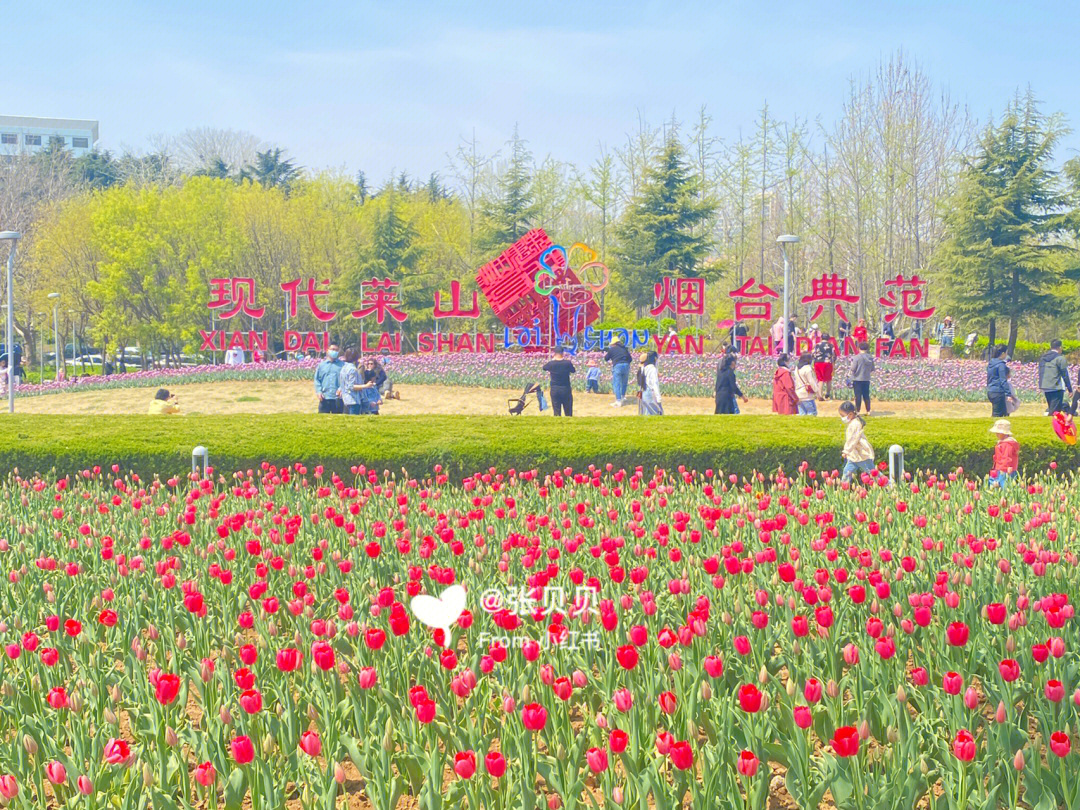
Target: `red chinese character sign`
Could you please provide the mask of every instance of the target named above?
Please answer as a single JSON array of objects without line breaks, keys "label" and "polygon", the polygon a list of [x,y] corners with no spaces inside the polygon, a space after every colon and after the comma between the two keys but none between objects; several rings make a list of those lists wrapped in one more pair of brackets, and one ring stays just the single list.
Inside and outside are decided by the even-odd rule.
[{"label": "red chinese character sign", "polygon": [[847,280],[834,273],[830,275],[826,273],[819,277],[810,279],[811,293],[800,300],[805,304],[816,303],[817,307],[810,319],[814,321],[818,319],[824,310],[824,303],[833,303],[838,316],[844,321],[849,322],[851,320],[843,310],[842,304],[853,304],[859,302],[859,296],[848,293]]},{"label": "red chinese character sign", "polygon": [[[928,283],[924,280],[920,279],[917,274],[906,280],[899,272],[895,279],[891,279],[884,282],[884,287],[889,288],[883,296],[879,298],[879,304],[887,309],[892,310],[885,315],[885,321],[890,324],[901,314],[916,320],[925,320],[932,316],[937,308],[915,309],[922,301],[923,291],[922,287]],[[896,311],[898,304],[895,296],[898,290],[902,299],[899,304],[901,311]]]},{"label": "red chinese character sign", "polygon": [[758,284],[754,278],[750,276],[745,283],[738,288],[729,292],[728,295],[735,300],[735,321],[760,320],[768,322],[772,320],[772,307],[773,301],[779,299],[779,293],[762,283]]},{"label": "red chinese character sign", "polygon": [[229,319],[241,312],[245,315],[257,319],[262,317],[265,311],[265,307],[256,307],[255,279],[238,277],[236,278],[215,278],[210,280],[211,298],[207,305],[207,309],[218,310],[218,318]]},{"label": "red chinese character sign", "polygon": [[353,318],[364,318],[375,314],[377,323],[381,325],[388,316],[398,323],[405,321],[408,316],[400,307],[402,303],[399,298],[396,291],[401,283],[385,279],[380,280],[373,278],[360,284],[363,297],[363,304],[361,308],[351,313]]},{"label": "red chinese character sign", "polygon": [[[498,319],[507,327],[539,328],[544,343],[553,343],[552,326],[559,334],[576,335],[599,317],[599,306],[595,295],[606,286],[609,275],[606,267],[596,260],[596,253],[581,243],[574,244],[569,251],[553,243],[543,229],[534,229],[523,236],[495,259],[479,269],[476,276],[477,283]],[[585,259],[576,270],[571,266],[571,259]]]},{"label": "red chinese character sign", "polygon": [[673,278],[665,277],[662,282],[654,285],[654,297],[657,303],[650,310],[650,314],[655,317],[666,311],[670,311],[676,315],[703,315],[705,310],[705,280],[700,278]]}]

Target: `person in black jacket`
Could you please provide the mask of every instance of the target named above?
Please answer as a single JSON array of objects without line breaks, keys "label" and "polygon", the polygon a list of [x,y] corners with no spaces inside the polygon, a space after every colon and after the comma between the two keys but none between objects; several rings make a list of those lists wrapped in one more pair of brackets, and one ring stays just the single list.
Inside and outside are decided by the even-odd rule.
[{"label": "person in black jacket", "polygon": [[741,397],[744,403],[749,402],[738,385],[735,375],[735,370],[737,366],[737,356],[733,354],[727,354],[718,365],[715,387],[715,414],[735,414],[735,397]]},{"label": "person in black jacket", "polygon": [[550,393],[554,416],[559,417],[565,412],[566,417],[571,417],[573,409],[573,398],[570,377],[576,370],[571,361],[565,359],[563,346],[556,346],[553,350],[554,358],[543,366],[542,370],[550,374]]},{"label": "person in black jacket", "polygon": [[1005,344],[998,344],[993,347],[992,356],[987,368],[987,381],[986,394],[992,405],[992,418],[1003,418],[1007,416],[1006,401],[1009,392],[1008,373],[1008,368],[1004,358],[1007,348]]}]

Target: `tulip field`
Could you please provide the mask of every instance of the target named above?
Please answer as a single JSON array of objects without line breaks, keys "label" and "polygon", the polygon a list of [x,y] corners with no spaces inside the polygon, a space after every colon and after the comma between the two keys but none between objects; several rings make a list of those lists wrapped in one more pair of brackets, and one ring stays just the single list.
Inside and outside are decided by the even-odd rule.
[{"label": "tulip field", "polygon": [[[6,584],[0,596],[0,800],[8,807],[373,809],[632,808],[949,808],[1080,808],[1080,660],[1074,612],[1080,589],[1075,537],[1080,523],[1080,478],[1049,468],[1000,491],[965,473],[912,475],[892,487],[880,472],[850,483],[807,469],[746,477],[707,469],[486,470],[452,481],[440,468],[397,475],[355,467],[346,480],[300,464],[278,468],[266,463],[245,472],[141,479],[106,465],[63,477],[7,477],[0,492],[0,563]],[[463,585],[465,606],[435,630],[418,620],[414,597],[448,595]]]},{"label": "tulip field", "polygon": [[[517,389],[547,378],[540,370],[549,357],[543,354],[504,351],[491,354],[405,354],[381,358],[395,383]],[[17,396],[36,396],[94,390],[162,386],[219,381],[263,381],[312,379],[318,360],[311,359],[246,364],[238,366],[210,365],[128,372],[104,377],[95,375],[17,387]],[[986,364],[978,360],[907,360],[879,358],[873,381],[874,398],[889,401],[960,401],[986,403]],[[718,354],[661,356],[657,367],[663,396],[713,396]],[[751,397],[770,398],[776,358],[754,356],[740,358],[738,375],[741,388]],[[1037,363],[1010,363],[1013,384],[1021,401],[1039,401],[1043,398],[1036,383]],[[574,386],[584,390],[587,364],[594,361],[602,368],[601,391],[610,392],[610,368],[600,353],[584,353],[572,358],[578,369]],[[834,387],[840,395],[852,397],[851,387],[845,384],[849,358],[841,358],[836,365]],[[1077,367],[1070,369],[1070,379],[1077,379]]]}]

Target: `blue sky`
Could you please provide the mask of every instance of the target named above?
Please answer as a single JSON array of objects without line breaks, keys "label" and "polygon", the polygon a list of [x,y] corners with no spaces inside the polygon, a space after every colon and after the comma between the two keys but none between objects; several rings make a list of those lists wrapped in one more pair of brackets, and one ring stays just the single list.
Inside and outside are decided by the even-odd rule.
[{"label": "blue sky", "polygon": [[[777,116],[834,119],[851,76],[864,74],[900,47],[981,121],[1000,108],[1016,89],[1032,85],[1047,111],[1059,110],[1080,127],[1080,19],[1066,3],[969,2],[700,3],[696,2],[389,2],[255,3],[233,2],[22,2],[5,3],[0,61],[0,113],[99,119],[102,147],[146,149],[149,136],[203,126],[246,130],[287,149],[304,167],[362,169],[376,182],[396,169],[424,177],[433,170],[446,174],[447,155],[473,130],[488,152],[504,145],[516,121],[534,153],[587,164],[598,155],[599,145],[618,146],[641,114],[646,120],[689,119],[706,103],[717,134],[729,140],[750,129],[765,100]],[[1080,147],[1075,133],[1064,144],[1071,155]]]}]

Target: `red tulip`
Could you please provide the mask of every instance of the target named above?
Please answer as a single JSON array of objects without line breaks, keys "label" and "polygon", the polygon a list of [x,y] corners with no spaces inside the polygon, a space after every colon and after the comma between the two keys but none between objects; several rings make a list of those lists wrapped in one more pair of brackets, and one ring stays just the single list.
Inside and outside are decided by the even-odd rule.
[{"label": "red tulip", "polygon": [[759,763],[758,757],[752,752],[748,750],[743,750],[739,755],[736,764],[738,773],[745,777],[750,778],[754,777],[758,771]]},{"label": "red tulip", "polygon": [[951,646],[961,647],[966,645],[969,635],[969,628],[964,622],[954,622],[948,625],[946,633],[948,642]]},{"label": "red tulip", "polygon": [[263,704],[261,693],[256,689],[251,689],[243,691],[239,698],[239,702],[242,709],[249,714],[256,714],[261,711]]},{"label": "red tulip", "polygon": [[1020,668],[1018,662],[1013,659],[1003,659],[999,664],[999,672],[1002,678],[1006,682],[1013,682],[1020,678]]},{"label": "red tulip", "polygon": [[586,761],[590,769],[594,773],[602,773],[608,769],[608,758],[607,753],[604,749],[593,747],[586,750]]},{"label": "red tulip", "polygon": [[246,736],[237,736],[231,740],[230,745],[232,756],[235,762],[240,765],[244,765],[253,761],[255,754],[254,746],[250,738]]},{"label": "red tulip", "polygon": [[195,780],[203,787],[208,787],[214,784],[216,777],[216,771],[212,763],[206,761],[196,766],[194,773]]},{"label": "red tulip", "polygon": [[620,666],[627,670],[633,670],[637,665],[639,658],[636,648],[631,645],[622,645],[616,651],[616,657]]},{"label": "red tulip", "polygon": [[280,672],[293,672],[299,667],[302,661],[302,654],[296,648],[286,648],[278,651],[276,655],[276,665]]},{"label": "red tulip", "polygon": [[960,729],[956,735],[953,744],[953,752],[957,759],[963,762],[969,762],[974,759],[976,752],[976,747],[974,739],[970,732],[964,729]]},{"label": "red tulip", "polygon": [[743,711],[751,714],[756,713],[760,710],[762,702],[762,694],[758,688],[752,684],[745,684],[738,689],[738,701]]},{"label": "red tulip", "polygon": [[1044,689],[1045,697],[1052,702],[1060,702],[1064,697],[1064,688],[1062,684],[1059,680],[1050,679],[1046,683]]},{"label": "red tulip", "polygon": [[796,706],[793,710],[794,723],[801,729],[808,729],[812,724],[812,713],[809,707],[803,706]]},{"label": "red tulip", "polygon": [[836,729],[831,741],[831,745],[835,753],[841,757],[849,757],[854,756],[858,753],[860,740],[858,732],[853,726],[844,726]]},{"label": "red tulip", "polygon": [[546,726],[547,714],[546,709],[538,703],[530,703],[523,707],[521,714],[522,722],[526,730],[535,731],[540,731]]},{"label": "red tulip", "polygon": [[312,644],[311,651],[312,658],[318,668],[324,671],[328,671],[334,667],[336,660],[333,648],[330,644],[324,641],[317,641]]},{"label": "red tulip", "polygon": [[627,732],[620,729],[614,729],[611,733],[609,739],[609,745],[613,753],[622,753],[627,747],[629,740],[629,736]]},{"label": "red tulip", "polygon": [[178,695],[180,687],[180,679],[177,675],[170,673],[162,673],[157,676],[157,681],[155,685],[155,697],[161,704],[166,705],[170,704],[175,701]]},{"label": "red tulip", "polygon": [[485,757],[485,768],[491,777],[499,778],[505,773],[507,764],[505,758],[500,752],[490,751]]},{"label": "red tulip", "polygon": [[959,695],[963,686],[963,678],[958,673],[950,671],[943,676],[943,688],[946,693],[950,695]]},{"label": "red tulip", "polygon": [[48,780],[55,785],[61,785],[67,782],[67,774],[65,766],[58,761],[52,760],[46,764],[45,773]]},{"label": "red tulip", "polygon": [[126,764],[131,756],[130,748],[127,742],[121,739],[111,738],[106,743],[103,752],[103,758],[106,763],[112,765],[119,765]]},{"label": "red tulip", "polygon": [[1071,740],[1068,734],[1059,731],[1051,734],[1049,745],[1051,751],[1060,758],[1063,758],[1069,754],[1071,750]]},{"label": "red tulip", "polygon": [[693,765],[693,751],[688,741],[679,741],[670,746],[669,756],[674,766],[680,770],[689,770]]},{"label": "red tulip", "polygon": [[18,794],[18,784],[14,776],[10,775],[0,776],[0,795],[9,800],[15,798]]},{"label": "red tulip", "polygon": [[671,691],[661,692],[658,699],[661,710],[666,714],[672,714],[676,710],[677,704],[676,696]]},{"label": "red tulip", "polygon": [[455,753],[453,767],[455,772],[461,779],[469,779],[475,774],[477,766],[475,754],[472,750]]}]

